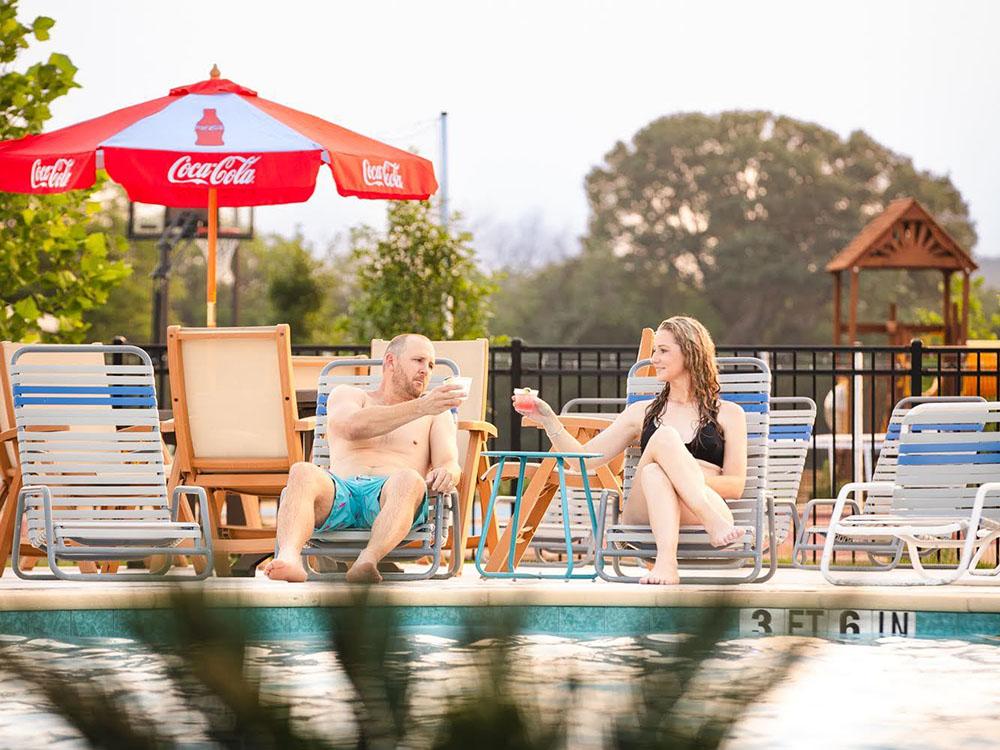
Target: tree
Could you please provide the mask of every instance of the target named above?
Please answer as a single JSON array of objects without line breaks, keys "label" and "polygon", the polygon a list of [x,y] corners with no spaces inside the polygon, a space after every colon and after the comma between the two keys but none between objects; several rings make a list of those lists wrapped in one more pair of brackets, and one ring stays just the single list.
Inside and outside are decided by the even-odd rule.
[{"label": "tree", "polygon": [[489,296],[495,289],[476,266],[471,233],[463,232],[454,233],[433,221],[430,202],[390,202],[388,208],[388,228],[383,236],[366,227],[356,230],[352,236],[353,256],[357,266],[356,291],[350,314],[352,331],[356,338],[363,341],[373,337],[390,337],[402,332],[418,332],[435,339],[459,339],[485,335],[490,317]]},{"label": "tree", "polygon": [[[915,196],[965,248],[971,248],[977,239],[965,203],[949,178],[917,171],[911,161],[857,130],[845,140],[821,126],[763,112],[726,112],[719,115],[682,114],[659,118],[638,132],[629,145],[619,142],[586,178],[591,217],[583,254],[596,259],[597,269],[619,265],[626,277],[616,293],[636,299],[647,312],[618,331],[613,341],[634,341],[639,329],[666,316],[700,306],[717,337],[729,343],[830,341],[832,285],[823,267],[876,214],[896,197]],[[863,279],[861,317],[882,317],[889,299],[897,301],[901,315],[913,318],[917,305],[929,306],[937,293],[931,275],[883,272]],[[582,326],[571,341],[596,341],[595,332]]]},{"label": "tree", "polygon": [[[100,206],[90,199],[91,191],[42,196],[5,194],[0,204],[0,265],[5,271],[0,277],[0,338],[22,341],[81,341],[88,328],[84,314],[105,303],[110,289],[130,272],[124,263],[110,259],[106,235],[89,227],[90,217]],[[40,132],[45,121],[51,117],[49,104],[79,85],[74,80],[76,69],[67,56],[53,52],[46,62],[34,64],[22,73],[10,69],[20,51],[27,48],[30,34],[38,41],[47,41],[54,20],[40,16],[28,26],[17,21],[17,0],[0,4],[0,85],[0,141]]]}]

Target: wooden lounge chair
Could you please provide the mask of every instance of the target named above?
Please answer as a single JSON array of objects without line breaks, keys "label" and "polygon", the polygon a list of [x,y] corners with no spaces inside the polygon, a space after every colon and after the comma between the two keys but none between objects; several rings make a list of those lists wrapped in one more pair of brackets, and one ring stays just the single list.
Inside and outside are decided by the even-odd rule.
[{"label": "wooden lounge chair", "polygon": [[[913,408],[921,404],[962,403],[984,403],[985,399],[975,396],[913,396],[900,399],[891,413],[883,447],[874,466],[872,481],[874,486],[865,491],[859,490],[845,502],[851,514],[880,514],[886,512],[892,501],[891,492],[895,482],[898,462],[900,433],[903,421]],[[905,548],[899,540],[891,537],[864,537],[855,535],[848,539],[834,539],[833,553],[860,553],[863,557],[843,566],[852,569],[890,570],[900,563]],[[806,503],[800,514],[792,559],[792,566],[805,569],[816,569],[820,564],[811,560],[810,555],[823,551],[829,526],[827,518],[818,522],[814,519],[817,509],[827,507],[832,508],[836,503],[836,498],[813,498]],[[830,567],[839,567],[834,556]]]},{"label": "wooden lounge chair", "polygon": [[[298,418],[292,371],[289,327],[284,324],[268,327],[200,329],[171,326],[168,330],[168,356],[174,429],[177,444],[170,486],[182,484],[204,487],[210,498],[210,518],[217,575],[230,574],[229,554],[265,556],[273,552],[275,528],[262,526],[255,498],[280,496],[292,464],[303,459],[301,432],[312,428],[312,423]],[[242,497],[245,523],[233,523],[222,518],[227,492]]]},{"label": "wooden lounge chair", "polygon": [[[975,569],[982,555],[1000,535],[1000,402],[976,403],[932,403],[915,406],[902,420],[895,482],[850,482],[840,490],[832,515],[819,567],[830,583],[868,585],[944,584],[954,582],[966,573],[983,574]],[[900,571],[884,572],[846,571],[832,566],[836,536],[847,538],[887,537],[905,543],[914,572],[908,575]],[[884,490],[890,499],[884,513],[845,514],[852,492],[859,490]],[[959,553],[955,566],[931,571],[920,562],[924,550],[954,550]],[[984,572],[995,577],[1000,567]]]},{"label": "wooden lounge chair", "polygon": [[[398,546],[383,558],[389,562],[430,558],[429,564],[418,572],[387,571],[382,574],[386,580],[422,580],[434,577],[450,577],[457,572],[462,562],[462,554],[452,554],[450,567],[446,574],[439,575],[438,570],[447,538],[447,527],[460,524],[461,515],[457,491],[449,496],[439,494],[431,498],[427,521],[413,526]],[[371,372],[365,375],[342,375],[334,374],[337,369],[343,370],[343,366],[333,362],[325,368],[319,379],[312,461],[319,467],[329,471],[330,464],[327,403],[330,393],[337,385],[349,385],[365,390],[375,390],[380,383],[382,359],[359,359],[347,361],[350,366]],[[343,579],[346,573],[336,570],[320,570],[313,562],[313,558],[326,558],[348,563],[354,561],[370,540],[370,530],[352,528],[314,534],[302,551],[302,561],[310,579]],[[445,380],[446,371],[458,375],[460,370],[452,361],[438,357],[438,367],[431,379],[429,387],[435,387]]]},{"label": "wooden lounge chair", "polygon": [[[29,542],[47,555],[50,574],[29,573],[19,569],[20,543],[13,547],[13,568],[17,576],[28,579],[105,580],[191,579],[191,575],[168,576],[172,551],[187,543],[184,553],[211,557],[211,539],[207,527],[208,509],[206,493],[198,487],[175,486],[169,505],[152,366],[149,356],[137,347],[33,345],[20,348],[12,357],[10,370],[17,432],[18,456],[22,483],[16,497],[14,540],[18,540],[24,522]],[[145,573],[72,573],[58,565],[60,561],[136,560],[159,554],[165,562],[162,568]],[[178,520],[183,494],[195,495],[201,508],[201,523]],[[101,355],[101,364],[67,364],[65,354]],[[139,364],[105,364],[104,355],[130,358]]]},{"label": "wooden lounge chair", "polygon": [[[768,573],[761,577],[766,539],[776,539],[773,499],[765,492],[768,462],[770,371],[762,360],[746,357],[718,358],[721,398],[739,403],[747,415],[747,478],[741,499],[728,502],[734,516],[736,526],[747,529],[746,533],[732,545],[719,549],[711,547],[703,527],[681,527],[678,551],[683,583],[727,583],[760,582],[770,577],[776,569],[776,556],[772,555]],[[601,495],[596,569],[604,580],[637,583],[642,576],[628,576],[621,568],[622,558],[654,559],[656,555],[655,540],[650,527],[619,524],[621,498],[606,490]],[[628,378],[627,395],[629,403],[652,399],[664,385],[653,377],[640,377],[635,374],[650,363],[645,359],[634,365]],[[626,449],[623,489],[626,498],[631,487],[640,456],[639,445]],[[683,574],[693,566],[714,571],[722,567],[740,567],[750,563],[749,571],[733,575]],[[606,571],[606,562],[610,558],[614,573]],[[611,523],[606,523],[610,504]]]},{"label": "wooden lounge chair", "polygon": [[[482,454],[489,440],[497,436],[497,428],[487,421],[487,396],[489,365],[489,339],[480,338],[463,341],[432,341],[437,356],[455,362],[463,376],[472,377],[473,386],[469,396],[458,409],[458,431],[459,463],[463,471],[457,489],[459,497],[460,524],[452,528],[447,545],[453,555],[459,558],[457,571],[461,570],[465,551],[478,547],[479,537],[470,535],[474,503],[479,502],[480,519],[484,518],[491,488],[484,476],[489,467],[488,460]],[[375,339],[371,345],[372,358],[381,359],[388,344],[387,340]],[[492,549],[498,538],[497,524],[494,518],[487,533],[486,549]]]}]

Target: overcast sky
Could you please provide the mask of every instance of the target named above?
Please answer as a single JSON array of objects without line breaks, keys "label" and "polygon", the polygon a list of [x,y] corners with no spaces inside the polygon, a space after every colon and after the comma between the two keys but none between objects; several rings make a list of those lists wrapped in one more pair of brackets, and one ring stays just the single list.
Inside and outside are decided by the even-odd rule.
[{"label": "overcast sky", "polygon": [[[22,21],[43,13],[57,19],[50,43],[34,44],[27,60],[60,50],[73,58],[82,87],[56,103],[51,129],[166,94],[171,86],[203,80],[216,62],[224,75],[270,98],[404,148],[414,147],[440,165],[438,113],[448,110],[450,200],[484,234],[530,224],[570,243],[587,228],[583,177],[619,139],[627,140],[654,117],[677,112],[764,109],[818,123],[843,135],[860,128],[895,151],[911,156],[918,168],[949,175],[968,202],[979,233],[978,255],[1000,256],[1000,85],[1000,2],[838,0],[834,2],[590,2],[576,1],[472,2],[354,2],[256,1],[20,0]],[[315,195],[307,203],[257,209],[257,228],[290,234],[297,225],[319,248],[357,222],[382,223],[383,204],[337,196],[329,170],[322,170]]]}]

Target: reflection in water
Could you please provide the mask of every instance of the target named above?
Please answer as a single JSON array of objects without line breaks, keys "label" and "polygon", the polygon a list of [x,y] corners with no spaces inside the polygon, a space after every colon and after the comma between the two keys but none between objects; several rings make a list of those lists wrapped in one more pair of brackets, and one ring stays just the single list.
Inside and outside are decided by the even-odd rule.
[{"label": "reflection in water", "polygon": [[[848,643],[795,638],[804,650],[790,677],[750,710],[726,745],[735,748],[799,747],[809,745],[866,748],[912,745],[916,737],[921,747],[944,748],[992,744],[1000,708],[1000,648],[996,641],[925,640],[894,638]],[[515,638],[511,682],[521,700],[534,702],[543,717],[564,702],[571,681],[578,683],[569,719],[571,747],[600,747],[611,716],[629,713],[632,686],[639,675],[671,669],[673,634],[638,637],[572,638],[526,634]],[[73,642],[0,636],[0,649],[9,649],[129,695],[128,704],[160,725],[164,733],[182,743],[209,742],[200,713],[186,710],[185,697],[177,694],[168,675],[177,658],[123,639],[81,639]],[[326,641],[259,641],[249,648],[246,663],[267,697],[291,704],[296,720],[314,734],[348,742],[354,735],[353,690]],[[443,698],[473,684],[481,673],[476,667],[486,641],[467,645],[446,636],[409,635],[395,658],[413,664],[413,715],[428,742],[440,717]],[[84,741],[62,719],[45,711],[45,701],[24,684],[0,674],[0,745],[6,747],[86,748]],[[789,639],[775,637],[724,641],[681,708],[697,718],[702,699],[711,700],[788,646]]]}]

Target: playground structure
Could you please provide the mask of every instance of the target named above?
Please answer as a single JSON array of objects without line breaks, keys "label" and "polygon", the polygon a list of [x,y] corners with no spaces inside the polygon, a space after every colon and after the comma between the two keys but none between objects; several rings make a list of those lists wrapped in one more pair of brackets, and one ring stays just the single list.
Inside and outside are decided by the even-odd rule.
[{"label": "playground structure", "polygon": [[[971,257],[938,223],[915,198],[893,200],[882,213],[872,219],[845,248],[827,264],[826,269],[834,277],[834,344],[842,344],[846,332],[846,343],[854,343],[860,334],[885,333],[891,345],[905,345],[922,334],[941,335],[944,345],[963,345],[968,337],[969,307],[971,275],[978,267]],[[940,271],[943,276],[943,324],[921,324],[898,321],[893,303],[884,322],[858,321],[859,279],[862,269]],[[843,273],[850,273],[848,319],[845,327],[842,318],[842,297]],[[961,273],[963,282],[961,308],[951,298],[951,276],[957,272]]]}]

